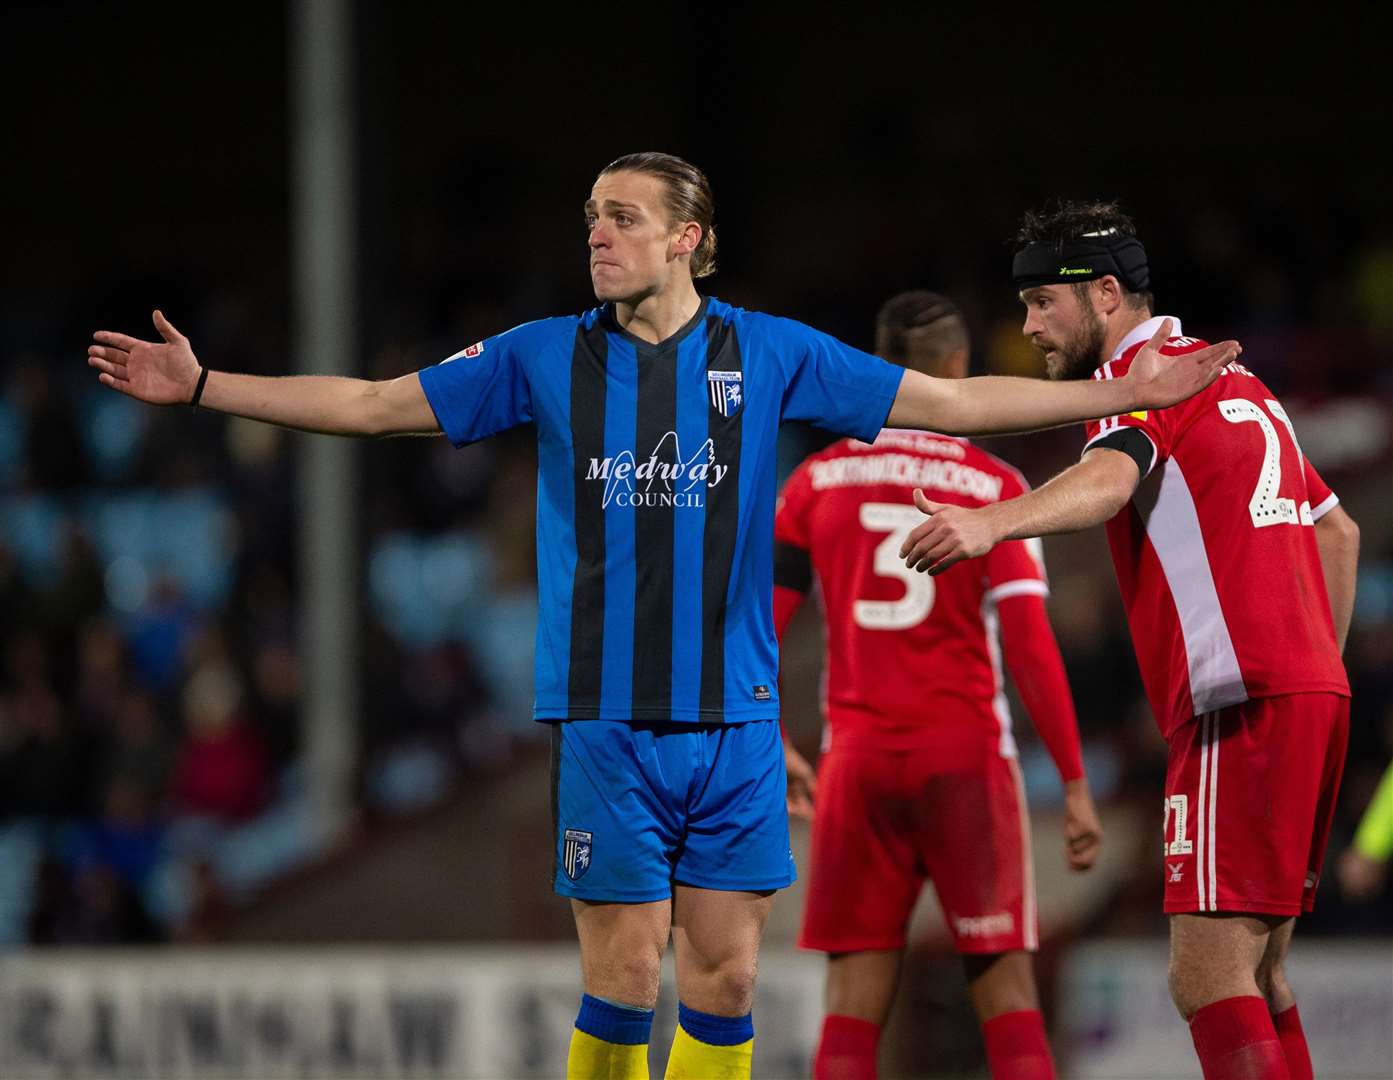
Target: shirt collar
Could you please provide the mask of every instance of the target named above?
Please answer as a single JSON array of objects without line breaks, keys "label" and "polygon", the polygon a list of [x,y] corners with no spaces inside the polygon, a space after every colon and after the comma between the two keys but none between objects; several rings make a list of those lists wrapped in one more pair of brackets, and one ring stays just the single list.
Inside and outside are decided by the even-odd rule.
[{"label": "shirt collar", "polygon": [[1111,360],[1117,360],[1128,350],[1139,343],[1147,341],[1158,330],[1165,319],[1169,318],[1173,324],[1170,337],[1180,337],[1183,333],[1180,320],[1172,316],[1154,316],[1137,326],[1124,337],[1112,356]]}]

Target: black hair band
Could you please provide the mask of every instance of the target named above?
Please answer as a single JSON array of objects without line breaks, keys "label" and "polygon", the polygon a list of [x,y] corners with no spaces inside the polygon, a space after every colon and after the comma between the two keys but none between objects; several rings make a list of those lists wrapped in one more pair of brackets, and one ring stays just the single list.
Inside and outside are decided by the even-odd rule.
[{"label": "black hair band", "polygon": [[191,408],[197,408],[199,404],[209,374],[209,370],[206,366],[201,368],[201,373],[197,382],[195,390],[189,403]]},{"label": "black hair band", "polygon": [[1134,292],[1143,292],[1149,288],[1149,267],[1145,249],[1136,237],[1111,232],[1106,235],[1097,235],[1059,243],[1032,243],[1015,253],[1011,274],[1018,290],[1052,284],[1065,284],[1096,279],[1109,274],[1116,276],[1125,287]]}]

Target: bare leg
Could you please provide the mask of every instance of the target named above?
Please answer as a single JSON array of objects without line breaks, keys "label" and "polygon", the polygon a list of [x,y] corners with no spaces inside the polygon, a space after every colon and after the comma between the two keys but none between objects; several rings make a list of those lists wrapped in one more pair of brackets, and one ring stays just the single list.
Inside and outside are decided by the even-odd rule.
[{"label": "bare leg", "polygon": [[1276,924],[1269,936],[1268,944],[1258,968],[1257,982],[1272,1016],[1273,1025],[1281,1044],[1291,1080],[1312,1080],[1313,1074],[1310,1051],[1296,1005],[1296,999],[1285,975],[1285,960],[1290,944],[1296,918],[1288,918]]},{"label": "bare leg", "polygon": [[902,950],[868,950],[849,953],[829,955],[826,988],[826,1010],[828,1014],[852,1017],[883,1027],[888,1017],[896,992],[903,954]]},{"label": "bare leg", "polygon": [[1034,977],[1031,954],[1022,950],[1015,950],[1003,953],[980,955],[965,954],[963,959],[968,981],[969,997],[981,1023],[996,1016],[1011,1012],[1040,1009]]},{"label": "bare leg", "polygon": [[1246,1080],[1292,1080],[1287,1057],[1258,980],[1260,967],[1280,918],[1215,913],[1171,915],[1170,991],[1178,1009],[1188,1025],[1205,1077],[1242,1077]]},{"label": "bare leg", "polygon": [[1055,1080],[1054,1064],[1039,1006],[1031,954],[1022,949],[997,954],[963,955],[970,997],[981,1026],[989,1068],[994,1080]]},{"label": "bare leg", "polygon": [[657,1001],[662,956],[668,939],[673,908],[671,901],[630,904],[571,900],[580,946],[584,992],[592,996],[632,1007],[652,1009]]},{"label": "bare leg", "polygon": [[1295,918],[1288,918],[1278,923],[1271,931],[1265,950],[1259,963],[1256,980],[1259,990],[1267,1001],[1269,1009],[1274,1015],[1283,1012],[1296,1004],[1294,995],[1287,981],[1284,965],[1294,930]]},{"label": "bare leg", "polygon": [[1229,998],[1245,996],[1263,996],[1257,980],[1259,966],[1264,956],[1275,920],[1264,917],[1220,913],[1216,914],[1178,914],[1170,916],[1171,946],[1169,980],[1173,1000],[1187,1023],[1198,1010],[1211,1003]]},{"label": "bare leg", "polygon": [[773,893],[739,892],[705,889],[679,884],[675,887],[672,908],[672,929],[679,999],[690,1008],[720,1016],[742,1016],[752,1009],[759,943],[773,902]]}]

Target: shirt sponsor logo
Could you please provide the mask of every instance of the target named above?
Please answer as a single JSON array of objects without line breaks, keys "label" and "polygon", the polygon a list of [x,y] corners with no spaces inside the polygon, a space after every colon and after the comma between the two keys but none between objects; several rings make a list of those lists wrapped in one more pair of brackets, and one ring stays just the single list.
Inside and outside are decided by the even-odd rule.
[{"label": "shirt sponsor logo", "polygon": [[711,403],[723,417],[735,416],[743,404],[743,374],[739,371],[708,370],[708,384]]},{"label": "shirt sponsor logo", "polygon": [[591,863],[593,834],[591,832],[567,828],[564,833],[563,852],[563,867],[568,877],[573,881],[577,880],[585,874]]},{"label": "shirt sponsor logo", "polygon": [[956,462],[923,458],[902,454],[875,454],[863,456],[838,458],[812,463],[810,468],[813,489],[818,490],[835,487],[892,484],[910,488],[919,487],[964,494],[986,502],[999,501],[1003,484],[1002,478]]},{"label": "shirt sponsor logo", "polygon": [[1014,929],[1014,920],[1010,912],[1000,912],[988,915],[971,917],[951,916],[952,924],[957,935],[964,938],[988,938],[1012,933]]},{"label": "shirt sponsor logo", "polygon": [[603,482],[602,508],[607,508],[612,504],[622,507],[704,507],[704,491],[718,485],[725,477],[731,466],[716,463],[713,439],[708,438],[689,459],[683,457],[677,433],[670,431],[661,437],[652,451],[641,460],[628,449],[611,457],[589,459],[585,480]]}]

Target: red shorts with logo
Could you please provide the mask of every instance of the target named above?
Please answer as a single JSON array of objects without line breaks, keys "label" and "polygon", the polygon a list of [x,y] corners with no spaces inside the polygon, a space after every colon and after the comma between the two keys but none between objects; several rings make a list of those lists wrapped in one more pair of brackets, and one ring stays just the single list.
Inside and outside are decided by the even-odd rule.
[{"label": "red shorts with logo", "polygon": [[1258,699],[1197,717],[1174,732],[1170,739],[1163,832],[1166,913],[1239,912],[1289,916],[1311,911],[1329,834],[1348,742],[1349,698],[1327,693],[1305,693]]},{"label": "red shorts with logo", "polygon": [[832,953],[903,948],[910,917],[925,880],[932,880],[959,953],[992,953],[1038,947],[1033,874],[1023,787],[1016,761],[994,753],[979,759],[970,770],[944,771],[944,756],[932,751],[889,752],[836,747],[820,759],[806,906],[798,945]]}]

